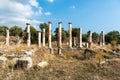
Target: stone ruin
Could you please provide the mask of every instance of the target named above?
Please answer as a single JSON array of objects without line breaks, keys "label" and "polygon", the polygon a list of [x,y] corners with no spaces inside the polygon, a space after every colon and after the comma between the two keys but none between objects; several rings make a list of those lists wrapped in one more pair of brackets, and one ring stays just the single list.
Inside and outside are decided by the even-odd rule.
[{"label": "stone ruin", "polygon": [[[0,61],[7,62],[5,61],[9,61],[9,57],[13,57],[13,61],[15,62],[15,67],[17,67],[21,65],[21,67],[23,67],[30,68],[32,65],[32,59],[31,57],[34,52],[33,51],[29,51],[26,50],[22,51],[21,52],[21,53],[26,55],[27,56],[22,56],[16,57],[17,55],[15,54],[9,55],[8,54],[6,58],[5,52],[6,53],[8,52],[6,51],[2,51],[0,52],[1,56],[0,57]],[[92,39],[92,31],[89,31],[88,42],[82,42],[82,28],[79,28],[79,30],[78,43],[76,43],[75,39],[76,41],[76,39],[72,37],[72,24],[70,21],[68,24],[69,29],[68,31],[69,35],[68,46],[67,44],[68,48],[73,49],[73,46],[76,46],[76,44],[78,44],[77,47],[75,47],[80,49],[84,47],[85,46],[87,48],[91,48],[92,44],[93,44]],[[50,22],[48,22],[48,47],[46,47],[45,38],[45,29],[44,27],[41,33],[39,30],[38,35],[38,47],[39,49],[46,48],[50,49],[50,53],[54,53],[54,48],[52,48],[52,42],[51,38],[52,30],[51,32],[52,23]],[[58,54],[62,54],[62,48],[63,50],[62,43],[62,22],[58,22],[58,37],[57,44]],[[27,31],[27,46],[30,47],[31,45],[31,39],[30,24],[28,23],[26,23]],[[100,46],[104,46],[105,44],[105,36],[103,30],[100,35],[99,41]],[[9,34],[9,30],[6,30],[6,38],[5,45],[9,46],[10,44],[10,40],[9,42],[10,37]],[[19,39],[20,38],[17,38],[17,42]],[[24,66],[22,65],[27,64]],[[41,41],[42,38],[42,42]],[[41,36],[42,34],[42,37]]]}]

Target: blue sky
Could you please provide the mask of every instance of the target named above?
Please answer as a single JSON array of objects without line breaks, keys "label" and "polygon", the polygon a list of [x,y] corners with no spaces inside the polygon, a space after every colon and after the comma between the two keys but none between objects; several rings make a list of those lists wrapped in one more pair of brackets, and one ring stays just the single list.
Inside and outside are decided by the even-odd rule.
[{"label": "blue sky", "polygon": [[73,27],[82,28],[84,33],[85,33],[90,30],[93,32],[98,32],[99,34],[102,30],[103,31],[106,33],[110,31],[115,30],[120,31],[120,0],[1,0],[0,3],[0,15],[1,13],[0,20],[0,25],[10,25],[8,26],[16,25],[20,26],[24,28],[26,22],[30,22],[32,26],[33,24],[38,30],[38,25],[40,24],[38,23],[51,21],[53,23],[52,28],[53,32],[57,26],[59,21],[62,21],[62,26],[66,29],[64,30],[68,30],[68,24],[69,20],[71,23],[72,21]]}]

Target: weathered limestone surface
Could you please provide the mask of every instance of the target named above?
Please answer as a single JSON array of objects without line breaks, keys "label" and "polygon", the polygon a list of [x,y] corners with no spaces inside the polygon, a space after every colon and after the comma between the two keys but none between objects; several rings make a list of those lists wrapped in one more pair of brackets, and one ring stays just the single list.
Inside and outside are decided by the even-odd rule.
[{"label": "weathered limestone surface", "polygon": [[62,42],[62,22],[59,22],[58,25],[58,54],[61,54]]},{"label": "weathered limestone surface", "polygon": [[69,42],[68,47],[71,48],[72,48],[72,23],[70,22],[68,23],[69,31]]},{"label": "weathered limestone surface", "polygon": [[41,32],[38,32],[38,47],[41,48]]},{"label": "weathered limestone surface", "polygon": [[89,35],[88,39],[89,47],[90,48],[92,44],[92,31],[89,31]]},{"label": "weathered limestone surface", "polygon": [[52,48],[51,41],[51,27],[52,23],[50,22],[48,22],[49,33],[48,36],[49,34],[48,39],[48,48]]},{"label": "weathered limestone surface", "polygon": [[43,47],[45,47],[45,28],[43,28],[43,33],[42,38],[43,36],[42,41]]},{"label": "weathered limestone surface", "polygon": [[100,46],[104,46],[105,44],[105,36],[103,31],[101,31],[100,38]]},{"label": "weathered limestone surface", "polygon": [[31,39],[30,28],[30,24],[28,23],[26,23],[27,27],[27,36],[28,34],[27,42],[27,46],[30,47],[31,43]]},{"label": "weathered limestone surface", "polygon": [[79,32],[79,47],[82,48],[82,29],[80,27]]},{"label": "weathered limestone surface", "polygon": [[6,45],[9,46],[9,30],[6,30]]}]

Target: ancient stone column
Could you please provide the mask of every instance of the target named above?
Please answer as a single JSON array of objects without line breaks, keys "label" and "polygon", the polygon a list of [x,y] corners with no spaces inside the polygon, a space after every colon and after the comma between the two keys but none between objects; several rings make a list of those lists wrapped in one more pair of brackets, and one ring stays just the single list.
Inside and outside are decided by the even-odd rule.
[{"label": "ancient stone column", "polygon": [[102,32],[102,40],[103,42],[102,44],[104,47],[105,43],[105,35],[103,31]]},{"label": "ancient stone column", "polygon": [[9,30],[6,30],[6,45],[9,46]]},{"label": "ancient stone column", "polygon": [[91,47],[92,43],[92,31],[89,31],[88,41],[89,45],[89,49]]},{"label": "ancient stone column", "polygon": [[105,44],[105,36],[103,31],[101,31],[100,38],[100,46],[104,46]]},{"label": "ancient stone column", "polygon": [[45,28],[43,28],[43,33],[42,38],[43,36],[42,41],[43,47],[45,47]]},{"label": "ancient stone column", "polygon": [[58,25],[58,54],[62,54],[61,53],[62,44],[61,46],[62,43],[62,22],[59,22]]},{"label": "ancient stone column", "polygon": [[79,32],[79,48],[82,48],[82,29],[80,27]]},{"label": "ancient stone column", "polygon": [[49,33],[48,36],[49,34],[48,39],[48,48],[52,48],[51,43],[51,27],[52,23],[50,22],[48,22]]},{"label": "ancient stone column", "polygon": [[39,30],[38,35],[38,47],[41,48],[41,32]]},{"label": "ancient stone column", "polygon": [[76,46],[76,39],[77,38],[73,37],[73,46]]},{"label": "ancient stone column", "polygon": [[26,23],[27,27],[27,46],[30,47],[31,43],[31,39],[30,28],[30,24],[28,23]]},{"label": "ancient stone column", "polygon": [[68,47],[71,48],[72,48],[72,23],[70,22],[68,23],[69,31],[69,42]]}]

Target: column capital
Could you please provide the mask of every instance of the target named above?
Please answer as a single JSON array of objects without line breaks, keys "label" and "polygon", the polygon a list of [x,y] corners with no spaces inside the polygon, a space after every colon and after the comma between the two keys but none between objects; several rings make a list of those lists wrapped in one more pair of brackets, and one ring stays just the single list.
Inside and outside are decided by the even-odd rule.
[{"label": "column capital", "polygon": [[62,24],[62,22],[58,22],[58,24]]},{"label": "column capital", "polygon": [[53,23],[49,21],[48,24],[52,24]]},{"label": "column capital", "polygon": [[72,24],[72,22],[68,22],[68,24]]},{"label": "column capital", "polygon": [[30,25],[30,23],[26,23],[26,25]]}]

